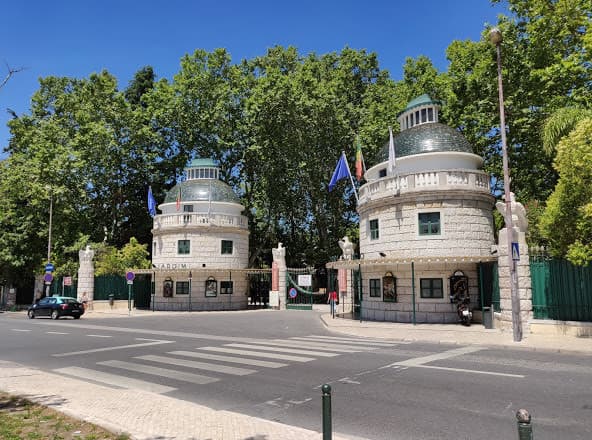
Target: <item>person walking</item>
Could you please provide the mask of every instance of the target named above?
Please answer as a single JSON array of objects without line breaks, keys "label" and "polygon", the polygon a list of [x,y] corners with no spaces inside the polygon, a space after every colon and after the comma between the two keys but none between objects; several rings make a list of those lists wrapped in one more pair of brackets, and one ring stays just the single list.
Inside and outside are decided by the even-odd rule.
[{"label": "person walking", "polygon": [[327,303],[330,304],[330,309],[332,317],[335,318],[336,305],[337,299],[337,292],[335,291],[330,291],[328,295],[328,299]]}]

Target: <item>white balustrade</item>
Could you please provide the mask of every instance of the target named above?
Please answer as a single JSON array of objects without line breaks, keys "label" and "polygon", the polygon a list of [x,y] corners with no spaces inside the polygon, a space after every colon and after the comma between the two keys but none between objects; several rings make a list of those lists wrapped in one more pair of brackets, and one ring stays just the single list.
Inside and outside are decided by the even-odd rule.
[{"label": "white balustrade", "polygon": [[209,214],[191,213],[182,212],[184,213],[164,214],[157,215],[154,219],[153,227],[156,229],[179,227],[198,226],[217,226],[234,227],[242,229],[247,229],[247,219],[243,216],[237,216],[217,214],[207,215]]},{"label": "white balustrade", "polygon": [[404,193],[425,190],[447,190],[461,187],[467,190],[490,193],[490,179],[489,175],[481,171],[465,170],[444,170],[442,171],[433,171],[409,174],[382,178],[364,185],[360,188],[359,197],[361,203],[382,198]]}]

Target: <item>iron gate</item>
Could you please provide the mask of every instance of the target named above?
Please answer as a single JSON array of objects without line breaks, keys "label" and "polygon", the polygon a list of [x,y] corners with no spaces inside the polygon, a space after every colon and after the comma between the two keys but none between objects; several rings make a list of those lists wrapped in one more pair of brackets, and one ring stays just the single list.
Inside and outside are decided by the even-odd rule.
[{"label": "iron gate", "polygon": [[308,310],[312,310],[313,300],[312,282],[310,286],[302,286],[298,284],[298,275],[312,275],[308,269],[288,269],[286,273],[286,309]]}]

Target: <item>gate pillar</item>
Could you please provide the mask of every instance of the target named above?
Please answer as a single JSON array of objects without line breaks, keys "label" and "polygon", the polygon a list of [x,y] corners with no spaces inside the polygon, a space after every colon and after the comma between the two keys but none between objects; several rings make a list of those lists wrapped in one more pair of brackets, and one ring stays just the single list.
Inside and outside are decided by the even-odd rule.
[{"label": "gate pillar", "polygon": [[94,297],[94,264],[93,262],[94,252],[87,244],[86,249],[79,251],[79,264],[77,290],[77,298],[80,300],[86,291],[87,301],[92,301]]},{"label": "gate pillar", "polygon": [[[514,262],[516,265],[516,275],[518,278],[518,294],[520,302],[520,318],[523,334],[526,335],[529,333],[529,321],[533,318],[531,282],[528,249],[525,238],[525,233],[514,227],[512,232],[513,234],[512,242],[518,243],[519,255],[519,260]],[[498,250],[498,269],[501,313],[496,314],[496,327],[505,330],[512,331],[512,307],[510,270],[508,258],[507,236],[508,228],[504,228],[499,231]]]},{"label": "gate pillar", "polygon": [[272,249],[273,258],[272,273],[272,289],[270,293],[269,303],[270,307],[282,310],[286,309],[285,293],[287,288],[286,281],[286,277],[287,269],[285,259],[285,249],[280,241],[277,248]]}]

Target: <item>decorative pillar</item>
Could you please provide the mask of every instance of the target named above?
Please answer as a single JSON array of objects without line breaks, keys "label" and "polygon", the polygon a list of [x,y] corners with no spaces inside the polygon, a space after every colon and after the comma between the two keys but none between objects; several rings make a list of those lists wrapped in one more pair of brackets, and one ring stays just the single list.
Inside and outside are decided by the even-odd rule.
[{"label": "decorative pillar", "polygon": [[94,252],[87,244],[86,249],[79,251],[79,266],[78,275],[77,294],[78,300],[81,300],[84,293],[86,292],[88,301],[92,301],[94,298],[94,264],[93,262]]},{"label": "decorative pillar", "polygon": [[285,259],[285,249],[280,241],[277,248],[272,249],[273,260],[272,269],[272,289],[270,292],[270,307],[277,308],[281,310],[286,310],[286,303],[285,299],[286,295],[286,279],[287,269]]},{"label": "decorative pillar", "polygon": [[[511,200],[512,220],[513,226],[511,243],[518,243],[518,253],[514,252],[515,275],[518,279],[518,294],[520,305],[520,321],[524,335],[529,334],[529,322],[533,317],[531,282],[528,247],[526,243],[526,236],[527,226],[526,213],[522,204],[514,200],[514,194],[511,192]],[[508,227],[499,230],[498,245],[498,269],[501,313],[497,314],[497,326],[505,330],[512,331],[511,271],[509,265],[508,251],[512,253],[512,249],[508,250]],[[495,205],[501,213],[505,214],[505,203],[499,202]]]}]

